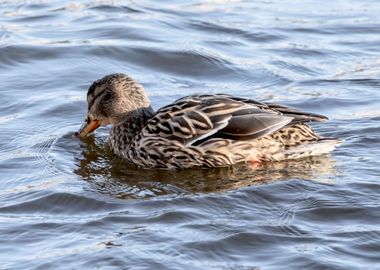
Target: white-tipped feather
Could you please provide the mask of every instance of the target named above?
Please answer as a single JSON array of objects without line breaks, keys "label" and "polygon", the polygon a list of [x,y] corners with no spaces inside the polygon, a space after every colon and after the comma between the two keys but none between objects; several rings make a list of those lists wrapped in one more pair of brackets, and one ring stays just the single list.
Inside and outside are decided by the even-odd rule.
[{"label": "white-tipped feather", "polygon": [[302,144],[288,149],[283,153],[288,157],[286,158],[294,159],[303,158],[307,156],[315,156],[320,155],[327,154],[334,150],[341,142],[340,140],[336,139],[322,139],[317,141],[306,144]]}]

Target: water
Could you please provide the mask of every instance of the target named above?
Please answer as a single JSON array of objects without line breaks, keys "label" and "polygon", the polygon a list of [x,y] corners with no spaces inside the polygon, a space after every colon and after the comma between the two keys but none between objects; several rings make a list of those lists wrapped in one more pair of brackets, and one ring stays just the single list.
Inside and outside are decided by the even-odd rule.
[{"label": "water", "polygon": [[[0,269],[380,269],[380,161],[380,79],[380,4],[376,1],[281,1],[277,0],[247,1],[210,0],[202,1],[19,1],[0,2]],[[342,146],[330,156],[278,164],[268,164],[255,170],[240,166],[210,170],[159,171],[132,169],[111,153],[107,145],[107,128],[100,129],[95,135],[82,142],[72,138],[86,114],[85,94],[92,81],[112,72],[124,72],[139,80],[149,92],[154,108],[158,108],[184,95],[195,93],[225,93],[289,105],[329,116],[331,121],[314,127],[321,135],[344,138]]]}]

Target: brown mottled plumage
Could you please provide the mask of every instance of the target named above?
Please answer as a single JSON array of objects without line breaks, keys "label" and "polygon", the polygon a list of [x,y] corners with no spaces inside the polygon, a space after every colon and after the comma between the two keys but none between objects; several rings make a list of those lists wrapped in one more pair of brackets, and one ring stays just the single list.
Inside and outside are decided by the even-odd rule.
[{"label": "brown mottled plumage", "polygon": [[322,121],[327,119],[325,116],[304,112],[282,105],[257,102],[257,101],[220,94],[216,95],[193,95],[179,99],[173,103],[154,112],[143,87],[127,75],[119,74],[112,74],[94,82],[87,92],[88,110],[87,121],[80,130],[78,136],[83,137],[101,125],[112,124],[109,141],[111,149],[118,155],[130,162],[140,167],[153,168],[188,168],[198,166],[213,167],[226,166],[241,162],[247,162],[278,161],[328,153],[339,143],[339,139],[323,138],[319,137],[306,123],[312,121]]}]

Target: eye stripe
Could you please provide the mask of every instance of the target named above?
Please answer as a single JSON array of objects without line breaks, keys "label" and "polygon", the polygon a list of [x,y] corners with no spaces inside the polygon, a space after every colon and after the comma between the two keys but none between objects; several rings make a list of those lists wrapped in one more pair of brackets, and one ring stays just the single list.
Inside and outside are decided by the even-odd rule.
[{"label": "eye stripe", "polygon": [[89,102],[88,107],[89,108],[94,104],[95,100],[103,94],[103,91],[102,91],[95,96],[93,98],[91,102]]}]

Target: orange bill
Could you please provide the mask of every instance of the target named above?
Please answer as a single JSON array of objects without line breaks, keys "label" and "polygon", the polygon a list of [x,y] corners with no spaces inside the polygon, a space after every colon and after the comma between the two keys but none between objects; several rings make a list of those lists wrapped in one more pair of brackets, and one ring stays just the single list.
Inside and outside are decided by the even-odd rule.
[{"label": "orange bill", "polygon": [[92,132],[100,126],[100,121],[98,120],[91,120],[88,122],[83,123],[83,124],[80,129],[77,133],[77,137],[82,138],[83,138],[88,134]]}]

